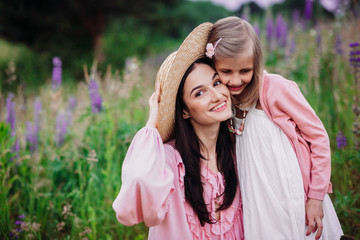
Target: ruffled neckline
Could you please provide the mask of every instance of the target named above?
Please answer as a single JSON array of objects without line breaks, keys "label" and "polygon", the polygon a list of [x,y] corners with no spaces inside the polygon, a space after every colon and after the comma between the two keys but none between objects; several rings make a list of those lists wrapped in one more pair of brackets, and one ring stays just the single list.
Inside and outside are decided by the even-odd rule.
[{"label": "ruffled neckline", "polygon": [[[185,168],[181,158],[177,158],[177,164],[179,172],[179,181],[183,199],[185,208],[185,212],[189,227],[193,235],[193,239],[206,239],[210,240],[212,234],[220,236],[232,235],[229,231],[235,224],[240,217],[241,211],[242,213],[241,206],[240,193],[238,188],[232,205],[228,208],[220,212],[220,219],[214,224],[205,224],[202,228],[197,216],[190,205],[185,200],[184,184]],[[224,190],[224,178],[221,172],[214,173],[205,163],[201,163],[201,176],[204,183],[204,197],[205,203],[209,203],[208,211],[214,218],[216,209],[215,205],[216,199]],[[222,196],[218,199],[222,202],[223,197]],[[210,229],[211,233],[207,230]]]}]

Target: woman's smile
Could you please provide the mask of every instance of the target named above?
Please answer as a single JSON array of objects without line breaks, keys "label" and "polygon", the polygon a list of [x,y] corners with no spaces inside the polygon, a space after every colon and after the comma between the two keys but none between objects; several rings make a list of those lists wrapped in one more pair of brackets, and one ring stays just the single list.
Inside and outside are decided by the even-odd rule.
[{"label": "woman's smile", "polygon": [[227,106],[227,102],[225,101],[223,102],[210,110],[212,112],[219,112],[225,110]]}]

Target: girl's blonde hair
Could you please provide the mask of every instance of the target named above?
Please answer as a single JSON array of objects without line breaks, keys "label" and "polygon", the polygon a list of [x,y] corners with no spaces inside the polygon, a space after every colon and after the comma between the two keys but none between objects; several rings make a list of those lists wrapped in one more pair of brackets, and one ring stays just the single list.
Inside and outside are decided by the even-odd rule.
[{"label": "girl's blonde hair", "polygon": [[218,20],[213,26],[212,30],[209,37],[209,43],[214,44],[218,39],[222,38],[215,49],[214,62],[218,59],[225,58],[232,58],[240,56],[247,53],[250,47],[252,48],[253,60],[253,76],[251,81],[240,95],[240,99],[236,99],[241,104],[241,108],[247,108],[256,104],[259,98],[259,91],[260,83],[263,71],[263,55],[260,41],[253,27],[246,21],[238,17],[229,17]]}]

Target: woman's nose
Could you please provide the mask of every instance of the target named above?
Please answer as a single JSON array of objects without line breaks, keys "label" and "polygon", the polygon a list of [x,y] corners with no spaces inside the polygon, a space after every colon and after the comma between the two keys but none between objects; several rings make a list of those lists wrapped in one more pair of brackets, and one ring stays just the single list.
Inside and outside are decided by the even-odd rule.
[{"label": "woman's nose", "polygon": [[211,92],[212,96],[212,100],[214,101],[218,101],[216,100],[221,99],[223,94],[218,90],[214,88],[213,88]]}]

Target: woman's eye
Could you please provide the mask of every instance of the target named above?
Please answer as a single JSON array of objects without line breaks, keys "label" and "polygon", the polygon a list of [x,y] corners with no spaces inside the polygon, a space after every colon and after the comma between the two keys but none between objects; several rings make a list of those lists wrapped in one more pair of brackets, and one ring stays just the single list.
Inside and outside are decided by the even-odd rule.
[{"label": "woman's eye", "polygon": [[199,96],[203,95],[203,91],[199,91],[195,93],[195,97],[199,97]]},{"label": "woman's eye", "polygon": [[214,82],[214,86],[218,86],[219,85],[223,83],[219,80],[217,80]]}]

